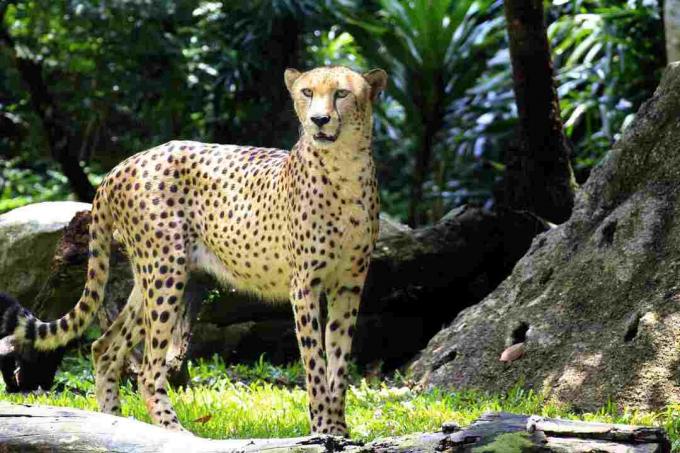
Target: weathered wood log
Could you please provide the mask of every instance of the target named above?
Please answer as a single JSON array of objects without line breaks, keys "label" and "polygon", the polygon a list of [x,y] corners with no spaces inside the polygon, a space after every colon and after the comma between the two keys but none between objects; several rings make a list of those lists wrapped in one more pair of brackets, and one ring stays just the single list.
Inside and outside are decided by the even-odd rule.
[{"label": "weathered wood log", "polygon": [[196,437],[189,434],[171,432],[133,419],[67,408],[0,403],[0,452],[67,451],[148,452],[170,451],[213,452],[287,451],[306,452],[434,452],[439,451],[466,452],[470,451],[511,452],[576,452],[595,451],[602,452],[661,453],[670,452],[670,444],[664,429],[597,423],[588,423],[501,413],[488,413],[464,430],[453,424],[445,424],[441,431],[378,439],[366,444],[346,439],[326,436],[277,439],[243,439],[213,440]]}]

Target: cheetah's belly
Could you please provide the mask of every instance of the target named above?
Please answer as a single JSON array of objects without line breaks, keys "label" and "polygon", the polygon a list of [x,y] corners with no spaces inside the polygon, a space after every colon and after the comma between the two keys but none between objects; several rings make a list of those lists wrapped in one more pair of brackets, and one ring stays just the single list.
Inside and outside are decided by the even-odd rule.
[{"label": "cheetah's belly", "polygon": [[254,262],[258,267],[268,269],[267,274],[255,276],[251,274],[240,272],[236,269],[231,269],[226,263],[226,259],[222,259],[202,241],[198,240],[192,250],[190,257],[190,265],[192,269],[209,273],[219,280],[222,284],[231,286],[239,290],[260,295],[271,301],[287,301],[289,296],[290,273],[287,266],[283,263],[262,263]]}]

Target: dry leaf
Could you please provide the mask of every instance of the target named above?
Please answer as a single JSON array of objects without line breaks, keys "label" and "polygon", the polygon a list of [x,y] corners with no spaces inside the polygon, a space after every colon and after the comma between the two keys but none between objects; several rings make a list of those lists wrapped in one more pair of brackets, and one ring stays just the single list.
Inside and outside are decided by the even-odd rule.
[{"label": "dry leaf", "polygon": [[200,417],[192,421],[195,423],[200,423],[202,424],[208,422],[212,417],[212,415],[211,414],[207,414],[207,415]]},{"label": "dry leaf", "polygon": [[518,343],[511,346],[505,349],[502,353],[500,357],[500,361],[508,363],[511,363],[516,360],[520,358],[524,355],[525,351],[524,342]]}]

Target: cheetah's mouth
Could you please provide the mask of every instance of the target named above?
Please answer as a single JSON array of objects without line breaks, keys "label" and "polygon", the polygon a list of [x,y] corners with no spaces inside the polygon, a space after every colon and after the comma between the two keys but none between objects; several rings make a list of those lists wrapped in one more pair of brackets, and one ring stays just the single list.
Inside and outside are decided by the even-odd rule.
[{"label": "cheetah's mouth", "polygon": [[318,141],[327,142],[331,143],[336,141],[337,137],[337,133],[336,135],[329,135],[322,132],[319,132],[313,135],[314,139]]}]

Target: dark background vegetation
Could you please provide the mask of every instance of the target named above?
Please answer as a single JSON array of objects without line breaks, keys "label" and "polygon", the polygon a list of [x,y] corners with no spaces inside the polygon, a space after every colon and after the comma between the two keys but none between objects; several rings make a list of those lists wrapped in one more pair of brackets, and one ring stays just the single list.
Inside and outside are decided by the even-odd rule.
[{"label": "dark background vegetation", "polygon": [[[282,78],[285,67],[309,68],[326,64],[343,64],[362,70],[382,66],[390,75],[390,84],[377,110],[375,153],[384,211],[410,224],[435,222],[451,208],[467,203],[490,206],[503,197],[506,154],[515,137],[517,118],[503,5],[501,0],[362,0],[252,0],[248,1],[130,0],[0,0],[0,213],[33,201],[88,198],[103,174],[128,155],[175,138],[289,148],[297,138],[297,124]],[[572,147],[571,162],[577,182],[582,183],[657,84],[666,61],[661,10],[657,0],[553,0],[544,4],[564,130]]]}]

